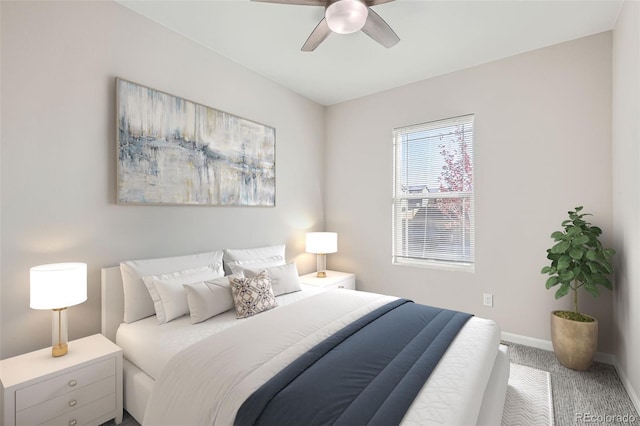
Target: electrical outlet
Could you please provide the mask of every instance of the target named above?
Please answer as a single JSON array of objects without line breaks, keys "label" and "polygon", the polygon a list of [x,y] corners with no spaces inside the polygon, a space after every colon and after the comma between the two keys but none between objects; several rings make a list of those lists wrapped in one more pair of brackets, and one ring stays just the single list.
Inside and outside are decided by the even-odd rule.
[{"label": "electrical outlet", "polygon": [[489,307],[493,307],[493,295],[491,294],[485,293],[483,296],[483,305]]}]

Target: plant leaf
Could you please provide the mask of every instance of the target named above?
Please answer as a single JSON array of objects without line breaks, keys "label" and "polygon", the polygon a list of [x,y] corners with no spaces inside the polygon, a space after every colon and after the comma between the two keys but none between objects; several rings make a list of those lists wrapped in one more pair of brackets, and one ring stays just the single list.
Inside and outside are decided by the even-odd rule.
[{"label": "plant leaf", "polygon": [[567,241],[562,241],[552,247],[551,250],[552,253],[565,253],[570,246],[570,243]]},{"label": "plant leaf", "polygon": [[587,264],[592,273],[594,273],[601,274],[606,272],[606,271],[601,265],[601,264],[596,261],[591,261]]},{"label": "plant leaf", "polygon": [[562,255],[558,260],[557,266],[556,267],[558,271],[563,271],[570,267],[571,260],[570,256],[564,255]]},{"label": "plant leaf", "polygon": [[594,284],[589,283],[584,285],[585,290],[589,293],[595,298],[596,298],[599,296],[599,292],[597,288]]},{"label": "plant leaf", "polygon": [[589,282],[592,280],[592,276],[591,272],[587,269],[581,269],[581,273],[579,277],[577,277],[578,280],[582,282]]},{"label": "plant leaf", "polygon": [[573,239],[573,240],[571,243],[574,247],[579,246],[580,246],[589,242],[590,240],[589,236],[585,235],[581,235]]},{"label": "plant leaf", "polygon": [[567,270],[558,274],[561,282],[564,283],[568,283],[575,279],[575,275],[573,270]]},{"label": "plant leaf", "polygon": [[569,254],[571,257],[572,258],[576,260],[580,260],[583,256],[585,251],[579,248],[573,247],[569,250]]},{"label": "plant leaf", "polygon": [[572,226],[571,226],[567,228],[567,235],[573,237],[581,233],[582,231],[582,229],[578,227]]},{"label": "plant leaf", "polygon": [[602,281],[598,283],[600,284],[606,288],[610,290],[613,290],[613,287],[611,282],[608,278],[603,276],[602,279]]},{"label": "plant leaf", "polygon": [[561,287],[556,291],[555,296],[556,299],[559,299],[567,295],[570,289],[570,284],[568,283],[563,283]]},{"label": "plant leaf", "polygon": [[549,289],[554,286],[560,283],[559,277],[557,276],[553,276],[548,279],[547,280],[545,285],[547,289]]},{"label": "plant leaf", "polygon": [[596,251],[594,250],[587,250],[586,254],[586,258],[591,261],[592,261],[596,260],[598,256]]}]

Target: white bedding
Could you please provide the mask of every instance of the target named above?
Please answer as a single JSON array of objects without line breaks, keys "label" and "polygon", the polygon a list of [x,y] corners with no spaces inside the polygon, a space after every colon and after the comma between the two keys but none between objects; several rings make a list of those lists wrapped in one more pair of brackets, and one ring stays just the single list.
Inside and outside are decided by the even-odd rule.
[{"label": "white bedding", "polygon": [[[148,347],[143,340],[137,343],[144,348],[131,349],[133,339],[155,340],[158,336],[133,336],[146,325],[128,324],[118,331],[118,344],[125,344],[125,357],[139,366],[157,380],[148,404],[143,423],[152,425],[171,424],[232,424],[238,408],[251,393],[290,362],[343,326],[395,298],[371,293],[337,290],[322,293],[307,299],[308,292],[298,292],[288,296],[304,299],[286,306],[283,300],[281,308],[266,312],[248,320],[235,320],[233,312],[224,314],[232,318],[216,320],[216,325],[205,325],[201,331],[191,330],[188,337],[178,337],[186,327],[170,323],[155,327],[170,336],[167,341],[160,341],[164,353],[158,353],[159,347]],[[475,424],[498,349],[500,332],[495,322],[474,317],[470,319],[455,339],[414,402],[404,419],[402,424],[421,425],[466,425]],[[213,330],[218,332],[209,339],[204,339],[204,334]],[[194,341],[200,341],[187,350],[179,351]],[[184,364],[194,368],[181,370]],[[187,321],[188,327],[199,327]],[[237,326],[230,330],[231,322]],[[283,331],[274,333],[275,328]],[[205,375],[205,380],[197,381]]]},{"label": "white bedding", "polygon": [[418,395],[403,420],[403,424],[410,425],[475,425],[482,405],[485,388],[490,377],[500,342],[500,329],[494,321],[472,317],[460,331]]},{"label": "white bedding", "polygon": [[[122,323],[118,329],[115,343],[123,349],[124,358],[131,362],[155,380],[160,374],[167,363],[172,357],[183,349],[209,336],[245,321],[250,321],[260,317],[238,320],[233,309],[203,322],[196,324],[191,324],[189,314],[164,324],[158,324],[155,315],[132,323]],[[295,302],[322,292],[323,290],[317,287],[301,284],[302,291],[287,294],[276,297],[279,307]]]}]

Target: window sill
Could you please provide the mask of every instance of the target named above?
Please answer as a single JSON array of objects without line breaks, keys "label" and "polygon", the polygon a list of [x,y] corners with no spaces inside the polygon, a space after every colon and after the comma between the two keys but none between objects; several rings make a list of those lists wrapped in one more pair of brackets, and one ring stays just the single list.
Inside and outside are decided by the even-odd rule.
[{"label": "window sill", "polygon": [[391,261],[393,266],[403,266],[442,270],[475,273],[475,263],[466,263],[452,262],[417,259],[395,259]]}]

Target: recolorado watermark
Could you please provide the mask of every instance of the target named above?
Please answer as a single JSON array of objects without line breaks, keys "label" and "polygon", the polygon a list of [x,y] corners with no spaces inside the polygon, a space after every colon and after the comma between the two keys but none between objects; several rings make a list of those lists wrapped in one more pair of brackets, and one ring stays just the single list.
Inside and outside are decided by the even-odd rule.
[{"label": "recolorado watermark", "polygon": [[575,419],[577,423],[590,424],[588,423],[606,424],[610,424],[614,423],[621,424],[630,424],[635,423],[638,419],[635,415],[631,414],[607,414],[581,413],[576,413]]}]

